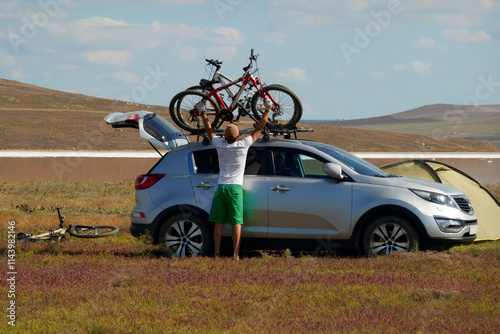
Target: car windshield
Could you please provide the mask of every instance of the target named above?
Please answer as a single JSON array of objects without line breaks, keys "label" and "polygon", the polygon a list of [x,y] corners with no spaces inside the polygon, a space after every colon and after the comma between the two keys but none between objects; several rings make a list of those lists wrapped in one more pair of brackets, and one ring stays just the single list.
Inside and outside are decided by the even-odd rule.
[{"label": "car windshield", "polygon": [[377,167],[356,156],[352,154],[332,146],[326,144],[314,142],[307,142],[307,144],[314,147],[327,154],[331,156],[351,169],[357,173],[362,175],[373,176],[386,177],[391,176]]}]

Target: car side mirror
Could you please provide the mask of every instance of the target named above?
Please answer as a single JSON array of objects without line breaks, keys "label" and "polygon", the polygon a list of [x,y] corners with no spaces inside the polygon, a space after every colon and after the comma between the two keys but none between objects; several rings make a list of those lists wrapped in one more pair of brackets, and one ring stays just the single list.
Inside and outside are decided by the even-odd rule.
[{"label": "car side mirror", "polygon": [[325,163],[323,166],[323,170],[326,174],[332,178],[337,180],[341,180],[343,178],[341,166],[335,163]]}]

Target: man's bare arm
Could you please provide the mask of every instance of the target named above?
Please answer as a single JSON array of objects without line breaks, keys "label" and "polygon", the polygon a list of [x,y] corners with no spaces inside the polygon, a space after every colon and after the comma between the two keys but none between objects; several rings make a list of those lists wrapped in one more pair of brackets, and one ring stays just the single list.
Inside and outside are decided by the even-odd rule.
[{"label": "man's bare arm", "polygon": [[272,103],[270,99],[268,97],[265,101],[264,106],[265,104],[265,109],[264,113],[262,117],[259,121],[256,127],[250,136],[252,137],[253,142],[255,142],[258,138],[263,130],[268,120],[269,115],[272,107]]},{"label": "man's bare arm", "polygon": [[212,138],[216,136],[215,133],[212,128],[207,116],[205,112],[205,107],[204,105],[200,103],[197,107],[198,110],[201,115],[204,127],[207,134],[210,140],[212,140]]}]

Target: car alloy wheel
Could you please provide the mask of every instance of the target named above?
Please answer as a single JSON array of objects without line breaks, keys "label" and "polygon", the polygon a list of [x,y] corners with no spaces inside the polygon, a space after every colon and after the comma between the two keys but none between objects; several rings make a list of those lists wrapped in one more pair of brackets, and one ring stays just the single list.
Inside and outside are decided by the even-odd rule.
[{"label": "car alloy wheel", "polygon": [[165,246],[167,255],[175,257],[181,257],[195,255],[207,255],[212,244],[211,235],[205,223],[196,216],[188,214],[189,215],[179,215],[169,218],[162,227],[160,234],[160,243]]},{"label": "car alloy wheel", "polygon": [[399,216],[391,215],[385,215],[376,219],[369,224],[363,237],[362,247],[366,256],[372,256],[387,255],[396,252],[408,252],[418,248],[418,242],[417,235],[413,227],[405,220]]}]

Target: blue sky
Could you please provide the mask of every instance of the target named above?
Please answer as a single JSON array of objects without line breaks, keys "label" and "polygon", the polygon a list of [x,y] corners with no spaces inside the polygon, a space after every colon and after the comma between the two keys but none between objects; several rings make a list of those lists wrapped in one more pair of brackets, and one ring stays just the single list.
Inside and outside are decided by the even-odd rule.
[{"label": "blue sky", "polygon": [[224,61],[222,72],[234,78],[240,76],[252,48],[259,54],[260,77],[268,84],[278,83],[290,87],[300,98],[304,106],[304,119],[352,119],[385,115],[435,103],[466,104],[500,104],[500,1],[488,0],[412,0],[352,0],[348,1],[316,0],[254,0],[148,0],[142,1],[116,0],[38,0],[1,0],[0,5],[0,77],[64,91],[150,104],[167,105],[173,96],[206,76],[204,58],[215,58]]}]

